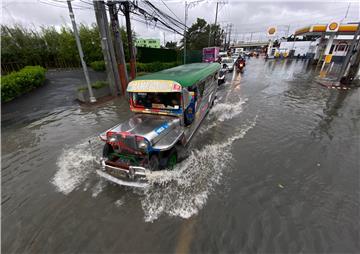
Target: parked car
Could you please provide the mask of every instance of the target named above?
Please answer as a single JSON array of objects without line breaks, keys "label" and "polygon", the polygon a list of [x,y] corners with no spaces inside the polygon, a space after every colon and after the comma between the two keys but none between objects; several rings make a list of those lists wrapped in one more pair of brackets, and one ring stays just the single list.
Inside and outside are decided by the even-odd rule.
[{"label": "parked car", "polygon": [[228,71],[232,72],[234,69],[234,62],[232,58],[228,57],[226,58],[222,58],[221,64],[223,67],[224,63],[228,69]]},{"label": "parked car", "polygon": [[219,52],[218,56],[222,58],[228,57],[228,56],[227,52]]}]

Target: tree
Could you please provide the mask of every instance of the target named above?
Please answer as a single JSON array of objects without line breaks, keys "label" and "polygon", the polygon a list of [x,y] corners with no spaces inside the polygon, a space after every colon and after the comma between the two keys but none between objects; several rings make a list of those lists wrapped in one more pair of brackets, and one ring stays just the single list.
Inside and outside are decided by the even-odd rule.
[{"label": "tree", "polygon": [[175,42],[171,41],[167,41],[169,42],[166,42],[165,48],[172,49],[176,49],[177,45],[177,44],[176,40]]},{"label": "tree", "polygon": [[[197,17],[197,21],[187,30],[186,34],[187,48],[191,50],[199,50],[208,46],[209,40],[209,33],[210,35],[210,46],[220,46],[222,42],[223,38],[223,32],[219,25],[211,24],[211,25],[207,23],[204,19],[198,18]],[[184,43],[183,38],[180,42]],[[210,28],[211,26],[211,30],[210,32]],[[213,45],[214,43],[215,41],[215,45]],[[214,38],[215,35],[215,40]]]}]

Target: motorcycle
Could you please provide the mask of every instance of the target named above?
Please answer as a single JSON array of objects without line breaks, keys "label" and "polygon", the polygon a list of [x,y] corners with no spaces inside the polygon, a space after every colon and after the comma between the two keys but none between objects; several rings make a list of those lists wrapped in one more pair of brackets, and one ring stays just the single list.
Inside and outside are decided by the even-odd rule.
[{"label": "motorcycle", "polygon": [[237,72],[243,73],[243,70],[245,66],[245,61],[242,60],[238,62],[236,66],[237,66]]},{"label": "motorcycle", "polygon": [[218,80],[218,85],[222,85],[220,84],[225,83],[225,72],[222,70],[219,71]]}]

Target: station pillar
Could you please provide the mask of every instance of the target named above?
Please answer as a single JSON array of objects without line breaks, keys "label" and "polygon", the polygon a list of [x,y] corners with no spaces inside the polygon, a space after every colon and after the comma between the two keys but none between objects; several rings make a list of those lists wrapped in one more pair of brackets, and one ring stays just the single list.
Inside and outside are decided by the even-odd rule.
[{"label": "station pillar", "polygon": [[335,34],[331,34],[333,35],[330,35],[329,39],[328,39],[324,54],[325,56],[328,55],[329,55],[331,47],[333,43],[335,36]]},{"label": "station pillar", "polygon": [[317,46],[316,47],[314,56],[314,60],[317,61],[319,60],[320,56],[321,50],[323,47],[323,45],[322,44],[325,38],[325,35],[322,35],[319,40],[319,42]]},{"label": "station pillar", "polygon": [[[326,64],[330,64],[332,59],[332,54],[330,54],[330,50],[334,40],[335,36],[335,34],[331,34],[327,42],[327,44],[325,48],[324,55],[324,60],[321,70],[323,70],[323,68],[324,68]],[[330,68],[331,69],[332,65]]]}]

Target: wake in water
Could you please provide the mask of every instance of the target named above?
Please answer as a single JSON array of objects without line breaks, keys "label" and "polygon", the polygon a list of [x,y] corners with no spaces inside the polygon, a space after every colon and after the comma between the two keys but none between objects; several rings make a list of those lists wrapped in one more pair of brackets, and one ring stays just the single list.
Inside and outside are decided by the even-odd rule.
[{"label": "wake in water", "polygon": [[212,122],[198,130],[200,134],[204,133],[208,131],[214,127],[220,122],[224,122],[225,120],[229,120],[235,117],[241,113],[243,112],[243,105],[247,102],[247,98],[245,99],[240,99],[238,102],[234,103],[226,102],[228,103],[216,103],[215,101],[215,105],[211,109],[207,118],[207,119]]},{"label": "wake in water", "polygon": [[[90,173],[94,172],[93,163],[94,161],[98,161],[92,153],[88,141],[83,141],[85,142],[79,144],[72,148],[66,149],[61,154],[56,163],[58,169],[51,182],[55,186],[57,191],[61,192],[66,195],[68,194],[81,185],[88,177]],[[99,138],[95,137],[90,139],[94,145],[93,150],[97,152],[99,148],[97,142]],[[85,185],[85,189],[89,188]]]},{"label": "wake in water", "polygon": [[233,142],[244,137],[247,132],[255,126],[257,118],[256,116],[250,123],[234,130],[235,135],[230,137],[222,143],[206,145],[200,150],[193,151],[187,159],[181,163],[172,171],[164,171],[161,176],[153,179],[149,179],[151,186],[143,190],[144,197],[141,202],[145,215],[145,221],[149,222],[157,219],[162,214],[167,214],[171,216],[179,216],[183,218],[188,218],[197,213],[205,204],[210,193],[213,189],[215,185],[219,183],[221,179],[224,170],[232,158],[231,149]]},{"label": "wake in water", "polygon": [[[145,221],[153,221],[159,218],[163,214],[188,218],[199,212],[204,206],[210,193],[221,180],[223,173],[232,157],[231,151],[231,147],[234,141],[243,138],[248,131],[255,126],[257,117],[255,117],[251,122],[238,128],[234,129],[234,135],[220,143],[206,145],[202,149],[192,151],[187,159],[178,164],[173,171],[161,171],[161,177],[149,178],[150,187],[140,190],[134,188],[134,192],[140,194],[141,204],[145,214]],[[56,189],[66,195],[70,193],[84,183],[86,183],[83,191],[91,190],[93,198],[97,197],[108,183],[101,179],[91,188],[87,180],[91,173],[95,172],[93,162],[98,160],[91,150],[87,140],[71,148],[65,149],[57,161],[58,170],[53,178],[51,182],[55,185]],[[208,117],[213,120],[211,124],[200,130],[201,134],[222,122],[233,118],[242,112],[242,106],[247,100],[240,99],[237,103],[219,103],[214,106],[210,112]],[[90,139],[93,144],[93,152],[100,152],[102,143],[98,141],[97,136]],[[124,200],[118,200],[115,205],[120,206],[124,205]]]},{"label": "wake in water", "polygon": [[238,102],[234,103],[229,102],[223,103],[219,103],[215,104],[211,110],[210,109],[209,115],[215,117],[216,121],[223,122],[223,121],[231,119],[240,114],[243,110],[243,109],[242,105],[247,102],[247,98],[243,99],[240,99]]}]

